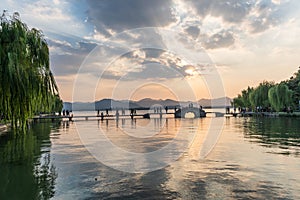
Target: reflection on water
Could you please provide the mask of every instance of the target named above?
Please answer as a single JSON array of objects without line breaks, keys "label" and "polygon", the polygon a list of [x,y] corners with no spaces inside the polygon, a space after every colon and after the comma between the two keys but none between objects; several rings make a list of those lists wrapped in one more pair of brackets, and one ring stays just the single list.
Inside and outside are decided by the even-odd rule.
[{"label": "reflection on water", "polygon": [[259,143],[265,147],[272,148],[269,152],[273,153],[286,154],[293,154],[296,156],[300,156],[299,146],[300,148],[300,126],[299,119],[295,118],[276,118],[272,119],[268,118],[251,118],[244,120],[243,124],[245,137],[250,139],[251,141]]},{"label": "reflection on water", "polygon": [[161,118],[148,120],[149,119],[128,119],[119,126],[120,120],[106,120],[100,121],[99,129],[91,129],[90,126],[84,126],[82,125],[90,122],[78,122],[77,130],[82,142],[90,153],[97,159],[104,164],[118,170],[129,172],[148,172],[160,169],[177,160],[186,150],[191,144],[195,136],[198,132],[199,120],[177,119],[162,119]]},{"label": "reflection on water", "polygon": [[0,136],[0,199],[49,199],[55,194],[55,180],[57,175],[55,166],[51,162],[51,147],[50,136],[51,126],[48,124],[39,124],[33,126],[26,134],[10,132],[6,135]]},{"label": "reflection on water", "polygon": [[[205,160],[198,159],[198,154],[206,134],[214,117],[205,119],[170,119],[163,121],[158,119],[124,120],[84,121],[56,124],[47,123],[34,125],[26,135],[6,135],[0,137],[0,199],[74,199],[300,199],[300,174],[300,160],[298,153],[300,149],[299,132],[299,124],[297,119],[235,118],[227,119],[218,144]],[[196,133],[192,144],[184,150],[178,160],[161,169],[148,173],[131,174],[113,169],[96,160],[83,146],[77,131],[82,129],[87,133],[93,133],[98,134],[100,130],[104,130],[107,136],[114,144],[129,151],[138,152],[154,151],[165,146],[172,141],[175,133],[179,130],[187,134]],[[152,131],[146,133],[135,131],[146,127]],[[123,155],[110,155],[116,159],[124,160]],[[288,151],[291,153],[271,154],[268,152],[284,152]]]}]

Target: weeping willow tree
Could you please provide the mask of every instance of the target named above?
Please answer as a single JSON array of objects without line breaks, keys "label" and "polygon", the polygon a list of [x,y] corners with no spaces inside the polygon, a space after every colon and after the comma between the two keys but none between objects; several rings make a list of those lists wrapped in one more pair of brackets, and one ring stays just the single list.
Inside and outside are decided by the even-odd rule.
[{"label": "weeping willow tree", "polygon": [[281,111],[284,107],[299,108],[300,110],[299,100],[300,102],[300,66],[298,70],[289,80],[283,81],[275,85],[274,82],[269,82],[265,81],[261,83],[258,87],[254,88],[247,87],[248,89],[242,91],[242,94],[240,94],[235,98],[233,99],[233,103],[237,108],[237,106],[242,107],[250,107],[254,108],[258,106],[262,106],[262,107],[266,108],[270,106],[277,111]]},{"label": "weeping willow tree", "polygon": [[270,105],[268,94],[269,89],[273,87],[275,83],[271,82],[263,81],[265,82],[260,83],[260,85],[251,92],[250,96],[250,100],[252,108],[254,108],[258,106],[265,108],[269,107]]},{"label": "weeping willow tree", "polygon": [[268,93],[269,100],[271,105],[275,110],[279,112],[280,111],[285,107],[286,107],[292,104],[292,99],[293,91],[289,90],[288,86],[284,83],[280,83],[270,89]]},{"label": "weeping willow tree", "polygon": [[34,113],[41,111],[51,111],[54,103],[59,96],[57,87],[49,66],[49,51],[47,43],[43,36],[42,32],[34,28],[30,29],[21,21],[18,13],[14,13],[13,16],[8,15],[7,11],[4,11],[1,17],[0,32],[0,105],[0,111],[4,120],[9,120],[14,128],[19,126],[24,128],[28,119],[34,115]]},{"label": "weeping willow tree", "polygon": [[242,107],[249,108],[251,107],[250,98],[251,93],[255,90],[251,87],[246,88],[248,89],[242,91],[242,94],[239,94],[238,97],[234,98],[233,101],[233,105],[236,107]]}]

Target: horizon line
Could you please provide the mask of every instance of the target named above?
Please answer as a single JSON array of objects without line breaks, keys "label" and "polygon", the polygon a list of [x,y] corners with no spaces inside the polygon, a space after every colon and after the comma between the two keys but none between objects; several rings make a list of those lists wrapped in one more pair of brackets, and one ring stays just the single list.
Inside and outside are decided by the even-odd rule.
[{"label": "horizon line", "polygon": [[[119,99],[105,98],[98,100],[94,100],[93,102],[87,101],[72,101],[74,102],[68,101],[63,101],[63,103],[93,103],[99,101],[106,100],[123,101],[127,101],[138,102],[146,99],[150,99],[156,101],[164,101],[169,100],[176,101],[178,100],[170,99],[172,98],[163,99],[159,99],[147,97],[145,98],[144,98],[137,100],[131,100],[121,99],[121,100]],[[195,101],[205,100],[214,100],[216,99],[227,98],[232,100],[233,99],[227,96],[223,96],[225,97],[220,97],[211,99],[207,98],[202,98]],[[194,101],[188,100],[184,100],[182,101],[177,101],[180,102],[194,102]]]}]

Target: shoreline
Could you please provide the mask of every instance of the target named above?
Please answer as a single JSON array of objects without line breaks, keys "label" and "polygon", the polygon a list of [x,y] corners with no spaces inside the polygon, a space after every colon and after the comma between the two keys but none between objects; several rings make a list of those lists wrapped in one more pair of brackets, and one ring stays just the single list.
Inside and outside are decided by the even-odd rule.
[{"label": "shoreline", "polygon": [[300,112],[297,112],[289,113],[280,112],[278,113],[279,117],[300,117]]},{"label": "shoreline", "polygon": [[286,113],[288,112],[242,112],[240,113],[229,113],[233,115],[233,116],[242,117],[280,117],[295,118],[300,117],[300,112]]}]

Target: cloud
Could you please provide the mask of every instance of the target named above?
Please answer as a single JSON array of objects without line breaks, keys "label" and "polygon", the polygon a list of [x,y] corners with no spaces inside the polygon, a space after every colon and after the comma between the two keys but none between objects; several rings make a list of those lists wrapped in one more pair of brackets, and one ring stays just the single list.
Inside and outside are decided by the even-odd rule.
[{"label": "cloud", "polygon": [[127,78],[131,79],[132,80],[164,80],[177,77],[181,74],[176,73],[173,69],[165,66],[160,63],[156,62],[145,62],[141,71],[128,73]]},{"label": "cloud", "polygon": [[285,9],[286,4],[282,4],[271,1],[270,1],[263,0],[258,3],[257,3],[253,9],[252,15],[250,15],[249,19],[250,27],[250,31],[253,33],[259,33],[264,31],[274,26],[280,25],[280,24],[284,22],[285,18],[285,14],[286,16],[288,14],[284,11]]},{"label": "cloud", "polygon": [[258,33],[263,32],[268,29],[274,26],[277,26],[285,22],[287,17],[292,9],[292,7],[296,2],[292,0],[291,1],[285,0],[286,1],[271,0],[257,0],[259,1],[251,0],[246,1],[234,0],[221,1],[217,0],[205,0],[201,1],[195,0],[187,0],[186,4],[193,8],[196,12],[198,16],[200,21],[204,21],[208,16],[219,17],[223,20],[224,23],[229,23],[237,29],[241,28],[245,24],[247,24],[247,28],[249,29],[250,33]]},{"label": "cloud", "polygon": [[146,60],[147,59],[155,59],[160,58],[160,56],[166,51],[162,49],[148,48],[144,48],[142,49],[138,49],[128,53],[122,56],[132,59],[140,59],[142,62]]},{"label": "cloud", "polygon": [[222,17],[224,21],[233,23],[237,23],[242,21],[247,15],[250,12],[251,8],[255,1],[251,0],[247,1],[233,0],[222,1],[216,0],[201,0],[203,1],[195,0],[187,0],[186,2],[192,6],[196,11],[200,17],[204,18],[209,15],[211,15],[217,17]]},{"label": "cloud", "polygon": [[225,22],[235,23],[239,23],[243,21],[249,13],[255,1],[249,1],[231,0],[223,1],[215,0],[212,7],[211,14],[218,17],[218,16],[222,17]]},{"label": "cloud", "polygon": [[111,36],[115,32],[119,32],[130,29],[146,27],[167,26],[175,20],[171,7],[172,3],[172,0],[163,0],[165,1],[157,0],[121,0],[123,1],[115,0],[102,0],[100,1],[88,0],[87,3],[89,7],[87,12],[88,16],[88,21],[95,25],[97,31],[107,36]]},{"label": "cloud", "polygon": [[95,48],[97,44],[82,40],[78,42],[78,38],[74,38],[69,36],[68,37],[56,34],[48,34],[52,36],[47,38],[47,41],[50,51],[51,67],[55,75],[58,76],[73,75],[77,73],[79,68],[87,55]]},{"label": "cloud", "polygon": [[110,38],[110,40],[113,40],[120,43],[116,45],[124,45],[128,47],[129,49],[144,48],[151,48],[164,49],[165,45],[159,32],[154,28],[141,28],[139,29],[131,30],[123,32],[120,34],[115,35],[114,37]]},{"label": "cloud", "polygon": [[[173,11],[172,6],[177,5],[170,1],[125,0],[121,1],[113,0],[92,1],[87,0],[87,12],[88,22],[95,26],[95,30],[94,35],[87,36],[86,39],[91,39],[96,38],[99,43],[98,50],[101,55],[101,61],[96,59],[90,63],[89,68],[82,70],[81,73],[91,73],[98,77],[100,68],[106,72],[102,75],[106,78],[115,80],[124,77],[141,80],[148,78],[176,78],[178,74],[183,77],[189,77],[196,71],[190,66],[195,66],[198,70],[200,65],[202,72],[208,67],[195,62],[191,65],[180,62],[180,57],[166,53],[168,49],[165,38],[163,38],[160,32],[152,29],[143,28],[150,26],[167,26],[173,23],[169,28],[175,27],[174,23],[181,28],[173,31],[180,30],[179,37],[177,42],[182,42],[183,46],[191,51],[195,50],[195,46],[189,44],[195,43],[189,40],[195,40],[206,49],[213,50],[231,47],[234,47],[236,41],[240,41],[237,35],[243,32],[248,36],[254,33],[259,33],[264,31],[283,22],[280,18],[288,3],[268,0],[253,1],[255,0],[244,1],[232,0],[225,1],[209,0],[198,1],[194,0],[180,1],[181,11],[184,10],[191,13],[180,14]],[[54,72],[58,74],[76,73],[82,62],[96,44],[89,42],[79,42],[75,43],[69,42],[63,37],[58,41],[53,40],[49,43],[52,50],[52,62],[55,63]],[[112,61],[114,62],[105,70],[106,65]],[[190,12],[192,8],[196,12]],[[136,31],[129,31],[134,28]],[[173,40],[171,44],[175,45]],[[174,69],[176,72],[174,77]]]},{"label": "cloud", "polygon": [[203,44],[203,46],[207,49],[225,48],[232,46],[234,44],[235,40],[232,32],[224,30],[210,36],[205,36],[203,37],[208,39],[205,40],[204,38]]},{"label": "cloud", "polygon": [[[104,69],[103,68],[104,72],[101,78],[108,79],[128,81],[139,80],[139,81],[150,80],[169,80],[173,79],[178,78],[182,79],[201,75],[203,72],[207,70],[207,66],[201,65],[194,66],[190,64],[186,64],[181,58],[174,54],[169,52],[157,49],[140,49],[125,54],[120,57]],[[98,62],[98,66],[102,66],[104,65]]]},{"label": "cloud", "polygon": [[186,28],[185,31],[188,35],[192,36],[192,38],[197,39],[200,33],[200,28],[196,26],[190,26]]}]

